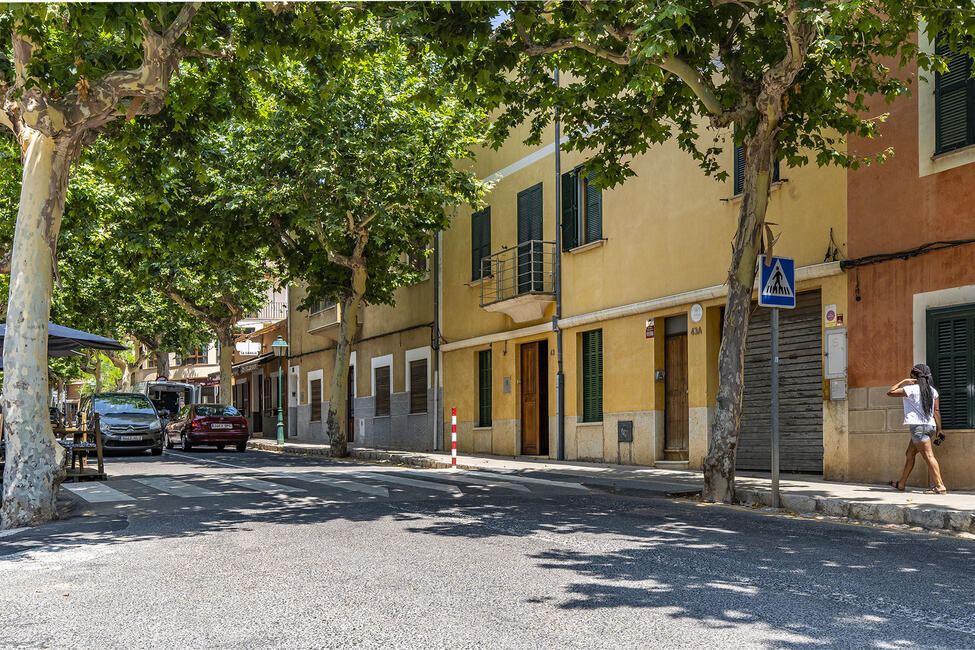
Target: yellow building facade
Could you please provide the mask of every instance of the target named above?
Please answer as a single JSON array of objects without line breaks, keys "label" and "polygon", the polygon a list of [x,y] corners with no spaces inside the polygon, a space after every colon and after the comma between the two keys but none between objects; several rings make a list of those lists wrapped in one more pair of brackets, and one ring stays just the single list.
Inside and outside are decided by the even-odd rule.
[{"label": "yellow building facade", "polygon": [[[673,143],[658,147],[631,162],[635,176],[613,189],[597,191],[582,174],[571,175],[588,158],[577,151],[559,154],[563,183],[575,189],[562,194],[562,215],[556,213],[556,157],[554,141],[532,149],[521,144],[525,133],[514,133],[502,149],[478,152],[477,176],[494,182],[483,210],[457,210],[442,237],[441,284],[443,405],[446,422],[457,408],[459,452],[558,457],[558,428],[555,258],[561,260],[561,316],[557,322],[563,338],[564,458],[615,463],[699,468],[706,453],[718,382],[717,367],[730,248],[740,205],[732,183],[705,176],[696,163]],[[786,462],[782,470],[823,472],[829,478],[833,465],[846,464],[847,402],[830,394],[822,366],[824,333],[838,324],[824,317],[828,307],[841,318],[847,311],[847,284],[837,262],[823,262],[835,248],[842,256],[846,240],[846,173],[841,169],[809,167],[783,170],[770,195],[768,218],[781,233],[774,253],[795,258],[800,308],[783,316],[783,443],[795,457],[795,467]],[[767,317],[757,310],[750,338],[740,469],[761,469],[767,452],[767,392],[758,394],[768,363]],[[730,144],[725,154],[730,174],[736,158]],[[555,250],[556,228],[570,244]]]}]

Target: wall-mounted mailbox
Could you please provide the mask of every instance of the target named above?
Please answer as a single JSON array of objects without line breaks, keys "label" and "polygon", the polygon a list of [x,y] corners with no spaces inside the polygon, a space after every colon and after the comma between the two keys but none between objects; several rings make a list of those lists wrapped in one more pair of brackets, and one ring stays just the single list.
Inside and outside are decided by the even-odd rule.
[{"label": "wall-mounted mailbox", "polygon": [[633,442],[633,422],[628,420],[618,421],[618,442]]}]

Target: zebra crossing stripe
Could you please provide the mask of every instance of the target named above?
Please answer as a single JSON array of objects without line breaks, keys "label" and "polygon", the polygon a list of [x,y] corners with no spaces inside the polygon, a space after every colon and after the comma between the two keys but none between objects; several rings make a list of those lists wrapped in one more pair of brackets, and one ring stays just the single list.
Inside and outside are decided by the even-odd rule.
[{"label": "zebra crossing stripe", "polygon": [[227,484],[236,485],[254,491],[266,493],[282,493],[305,492],[306,490],[299,487],[276,483],[248,476],[240,476],[226,479]]},{"label": "zebra crossing stripe", "polygon": [[290,478],[322,484],[344,490],[359,492],[375,496],[388,497],[389,493],[387,488],[353,481],[325,476],[315,473],[306,473],[304,474],[284,474]]},{"label": "zebra crossing stripe", "polygon": [[407,478],[386,473],[372,472],[365,472],[363,475],[375,480],[384,482],[395,483],[418,488],[446,492],[455,496],[463,496],[463,492],[458,487],[435,482]]},{"label": "zebra crossing stripe", "polygon": [[530,489],[524,485],[516,483],[507,483],[495,480],[489,480],[472,477],[468,473],[458,477],[453,470],[436,470],[444,474],[439,477],[445,480],[504,489],[508,489],[523,492],[530,492]]},{"label": "zebra crossing stripe", "polygon": [[134,498],[103,483],[79,483],[75,484],[62,484],[62,487],[81,497],[86,501],[90,503],[125,501],[134,501]]},{"label": "zebra crossing stripe", "polygon": [[[590,489],[578,483],[573,483],[528,477],[509,474],[503,474],[482,470],[477,470],[476,473],[480,475],[489,475],[496,480],[505,481],[511,481],[536,484],[541,485],[545,485],[567,489],[572,489],[584,491],[590,491]],[[465,471],[465,476],[468,475]]]},{"label": "zebra crossing stripe", "polygon": [[210,497],[223,496],[226,494],[212,491],[199,486],[186,483],[165,477],[158,476],[156,477],[138,478],[132,479],[138,482],[165,493],[184,498]]}]

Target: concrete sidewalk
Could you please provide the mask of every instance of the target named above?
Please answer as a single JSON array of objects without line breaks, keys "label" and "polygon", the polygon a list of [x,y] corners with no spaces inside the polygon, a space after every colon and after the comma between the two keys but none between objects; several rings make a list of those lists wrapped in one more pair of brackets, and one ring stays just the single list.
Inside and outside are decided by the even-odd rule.
[{"label": "concrete sidewalk", "polygon": [[[798,514],[848,518],[861,521],[975,534],[975,492],[951,492],[946,495],[925,495],[920,488],[908,488],[904,493],[887,486],[833,482],[801,475],[783,475],[779,481],[783,508]],[[458,455],[458,468],[524,473],[549,473],[579,477],[584,482],[636,490],[643,486],[654,492],[697,491],[703,484],[702,472],[664,469],[650,467],[481,455]],[[410,452],[350,447],[350,457],[361,460],[385,462],[421,468],[450,468],[450,455],[442,452]],[[737,475],[736,496],[742,504],[767,507],[771,504],[770,476],[749,472]],[[328,455],[329,445],[310,443],[285,443],[283,451],[274,440],[252,439],[247,445],[254,449],[303,455]]]}]

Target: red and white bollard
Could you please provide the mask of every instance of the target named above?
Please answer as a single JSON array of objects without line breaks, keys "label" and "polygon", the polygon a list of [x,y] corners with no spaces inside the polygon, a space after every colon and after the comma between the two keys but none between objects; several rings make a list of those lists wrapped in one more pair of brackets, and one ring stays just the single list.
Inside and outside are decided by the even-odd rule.
[{"label": "red and white bollard", "polygon": [[451,461],[452,469],[456,469],[457,463],[457,420],[456,407],[452,407],[451,432],[451,450],[452,456]]}]

